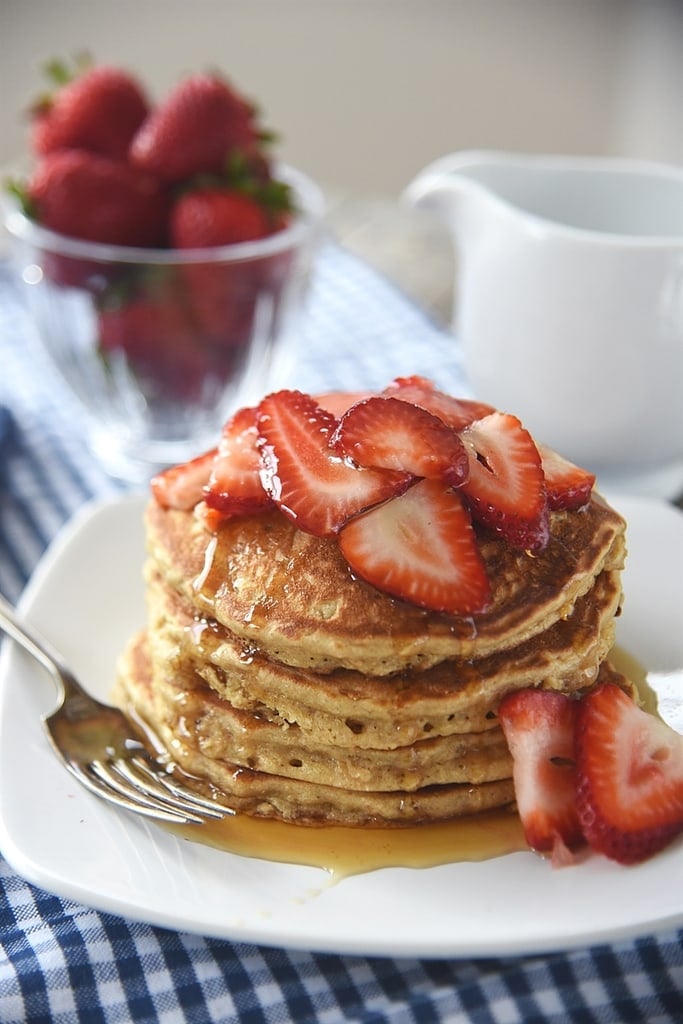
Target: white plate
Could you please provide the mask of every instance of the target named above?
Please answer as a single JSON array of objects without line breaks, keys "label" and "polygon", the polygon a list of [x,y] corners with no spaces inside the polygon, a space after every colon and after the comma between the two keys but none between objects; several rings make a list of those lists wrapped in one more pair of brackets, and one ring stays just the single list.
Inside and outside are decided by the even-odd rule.
[{"label": "white plate", "polygon": [[[167,927],[253,943],[353,954],[432,957],[509,955],[564,949],[665,930],[683,924],[683,847],[680,842],[641,866],[624,868],[596,855],[574,867],[556,870],[532,853],[519,853],[479,863],[462,863],[427,869],[385,869],[327,885],[327,875],[318,869],[245,858],[182,840],[139,818],[116,811],[81,789],[57,762],[45,742],[39,717],[54,704],[54,688],[45,673],[12,644],[6,644],[0,667],[0,848],[18,873],[47,890],[105,911]],[[22,601],[22,610],[61,651],[92,690],[105,698],[111,684],[115,661],[130,634],[143,622],[141,499],[127,499],[89,509],[63,532],[41,564]],[[683,688],[683,516],[670,507],[631,497],[617,502],[629,521],[630,558],[624,581],[628,599],[619,626],[619,642],[669,686],[671,714],[683,717]]]}]

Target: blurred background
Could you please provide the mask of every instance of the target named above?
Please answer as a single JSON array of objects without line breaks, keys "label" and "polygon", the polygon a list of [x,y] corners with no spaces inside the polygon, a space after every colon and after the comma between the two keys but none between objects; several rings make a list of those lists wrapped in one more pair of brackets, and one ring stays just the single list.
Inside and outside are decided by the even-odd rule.
[{"label": "blurred background", "polygon": [[401,280],[407,239],[412,267],[408,290],[433,289],[426,302],[446,310],[448,245],[419,220],[399,220],[395,201],[416,172],[432,159],[453,150],[482,147],[542,152],[618,154],[683,164],[683,0],[0,0],[0,164],[6,165],[25,155],[25,108],[42,89],[41,65],[48,58],[87,50],[100,62],[115,62],[139,73],[152,96],[161,97],[184,73],[218,67],[263,108],[267,123],[280,133],[280,156],[316,177],[329,195],[331,225],[350,246]]}]

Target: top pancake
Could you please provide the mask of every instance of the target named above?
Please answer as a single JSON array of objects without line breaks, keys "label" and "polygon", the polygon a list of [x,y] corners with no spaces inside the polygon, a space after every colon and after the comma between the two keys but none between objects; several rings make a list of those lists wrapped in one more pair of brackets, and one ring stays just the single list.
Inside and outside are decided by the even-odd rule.
[{"label": "top pancake", "polygon": [[551,512],[549,544],[539,556],[511,548],[505,541],[484,530],[477,534],[491,584],[492,600],[488,611],[475,617],[456,617],[428,611],[389,596],[353,576],[334,539],[313,537],[300,531],[278,511],[225,521],[212,536],[192,513],[163,508],[153,501],[148,504],[146,523],[150,556],[168,584],[195,607],[198,615],[214,618],[234,634],[283,664],[323,672],[346,668],[380,676],[412,668],[424,669],[450,658],[478,658],[516,646],[570,614],[577,599],[590,590],[600,572],[622,569],[625,555],[624,521],[596,494],[580,512]]}]

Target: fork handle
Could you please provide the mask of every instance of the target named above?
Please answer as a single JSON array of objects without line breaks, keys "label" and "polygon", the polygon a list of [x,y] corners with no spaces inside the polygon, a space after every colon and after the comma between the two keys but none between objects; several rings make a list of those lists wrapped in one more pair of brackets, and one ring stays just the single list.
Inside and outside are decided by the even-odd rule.
[{"label": "fork handle", "polygon": [[61,658],[48,642],[33,629],[20,619],[15,609],[0,594],[0,629],[21,646],[47,669],[63,689],[66,678],[70,678],[71,674],[62,663]]}]

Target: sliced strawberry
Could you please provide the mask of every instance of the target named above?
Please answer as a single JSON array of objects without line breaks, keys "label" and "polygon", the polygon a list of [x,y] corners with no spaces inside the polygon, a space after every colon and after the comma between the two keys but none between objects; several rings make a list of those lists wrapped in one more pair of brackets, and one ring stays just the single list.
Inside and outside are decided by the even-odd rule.
[{"label": "sliced strawberry", "polygon": [[351,520],[339,533],[340,549],[352,570],[375,587],[419,606],[450,614],[469,615],[485,611],[490,598],[489,582],[466,507],[459,495],[441,482],[430,480],[421,480],[402,494]]},{"label": "sliced strawberry", "polygon": [[483,402],[453,397],[437,389],[431,381],[418,375],[413,376],[396,378],[382,393],[387,396],[398,398],[404,401],[413,403],[437,416],[454,429],[459,430],[475,420],[494,412],[494,407]]},{"label": "sliced strawberry", "polygon": [[316,401],[322,408],[331,413],[338,419],[356,403],[372,396],[372,392],[353,392],[338,391],[315,395]]},{"label": "sliced strawberry", "polygon": [[525,689],[507,695],[500,704],[498,715],[513,761],[513,779],[517,806],[527,842],[532,849],[552,854],[553,862],[564,863],[567,850],[577,849],[584,841],[576,805],[576,772],[574,760],[574,736],[577,702],[559,692]]},{"label": "sliced strawberry", "polygon": [[258,407],[257,419],[262,468],[261,478],[265,489],[283,513],[305,532],[320,536],[335,535],[350,517],[404,490],[413,480],[409,474],[362,468],[357,467],[338,455],[330,445],[330,439],[338,424],[337,418],[318,405],[314,398],[301,392],[284,390],[267,396]]},{"label": "sliced strawberry", "polygon": [[546,546],[549,534],[548,510],[540,455],[533,439],[517,418],[509,414],[494,412],[470,425],[462,431],[461,436],[470,457],[470,475],[462,489],[471,507],[474,518],[503,536],[512,546],[537,552]]},{"label": "sliced strawberry", "polygon": [[457,433],[436,416],[413,404],[392,397],[371,397],[356,404],[344,414],[331,442],[344,454],[360,465],[408,472],[420,477],[443,480],[452,486],[460,486],[469,474],[469,460],[467,452]]},{"label": "sliced strawberry", "polygon": [[257,445],[258,431],[256,420],[256,407],[245,407],[240,409],[228,420],[223,429],[216,458],[213,463],[210,478],[204,492],[204,498],[208,507],[221,512],[226,516],[256,514],[272,506],[272,500],[263,488],[260,477],[261,461]]},{"label": "sliced strawberry", "polygon": [[194,507],[194,515],[208,532],[215,533],[220,529],[220,526],[230,517],[218,510],[210,508],[205,501],[201,501]]},{"label": "sliced strawberry", "polygon": [[189,510],[202,500],[204,489],[209,479],[217,450],[213,449],[185,463],[175,465],[161,472],[153,477],[150,484],[153,496],[162,507],[183,510]]},{"label": "sliced strawberry", "polygon": [[577,806],[584,833],[594,849],[623,864],[637,863],[661,850],[683,831],[683,737],[659,719],[641,709],[614,683],[604,683],[589,693],[581,703],[578,715],[576,738],[577,782]]},{"label": "sliced strawberry", "polygon": [[546,445],[537,444],[541,457],[549,509],[554,510],[564,509],[575,510],[584,506],[590,501],[592,490],[595,483],[595,475],[571,462]]}]

